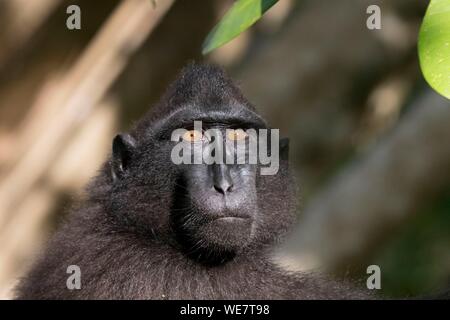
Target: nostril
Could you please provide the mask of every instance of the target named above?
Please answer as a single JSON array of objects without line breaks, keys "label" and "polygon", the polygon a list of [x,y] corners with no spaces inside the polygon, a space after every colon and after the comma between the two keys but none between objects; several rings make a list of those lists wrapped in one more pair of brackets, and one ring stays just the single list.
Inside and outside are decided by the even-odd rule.
[{"label": "nostril", "polygon": [[221,188],[221,187],[214,185],[214,189],[218,192],[224,194],[224,192]]},{"label": "nostril", "polygon": [[232,191],[233,184],[232,186],[232,184],[225,183],[218,185],[214,184],[214,189],[218,192],[224,195],[227,193]]},{"label": "nostril", "polygon": [[216,191],[224,195],[232,191],[233,183],[233,181],[230,174],[230,167],[226,165],[222,164],[217,164],[211,166],[213,180],[212,183]]}]

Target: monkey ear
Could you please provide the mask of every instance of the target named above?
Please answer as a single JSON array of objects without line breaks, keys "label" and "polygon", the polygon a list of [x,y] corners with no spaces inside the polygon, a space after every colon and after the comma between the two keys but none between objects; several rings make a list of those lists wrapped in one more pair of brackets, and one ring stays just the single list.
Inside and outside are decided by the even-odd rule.
[{"label": "monkey ear", "polygon": [[114,181],[121,178],[127,169],[130,160],[133,152],[136,146],[136,142],[132,136],[128,134],[118,134],[113,140],[112,147],[112,151],[111,174]]},{"label": "monkey ear", "polygon": [[284,160],[288,160],[289,154],[289,138],[281,138],[279,142],[279,149],[280,159]]}]

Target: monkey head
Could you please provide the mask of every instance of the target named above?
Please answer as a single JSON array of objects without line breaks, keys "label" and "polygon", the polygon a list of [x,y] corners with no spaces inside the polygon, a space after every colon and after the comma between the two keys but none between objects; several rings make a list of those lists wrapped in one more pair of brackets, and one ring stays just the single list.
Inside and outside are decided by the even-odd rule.
[{"label": "monkey head", "polygon": [[[131,232],[151,241],[160,240],[182,248],[192,257],[210,262],[224,260],[246,251],[276,242],[292,223],[295,210],[293,181],[288,169],[287,158],[288,145],[287,140],[273,141],[270,128],[226,75],[217,66],[191,65],[185,69],[154,108],[127,134],[120,134],[114,139],[112,156],[109,165],[111,181],[107,206],[116,227]],[[266,166],[259,161],[251,162],[252,141],[256,141],[256,157],[263,141],[270,148],[269,155],[277,155],[277,170],[271,174],[261,174]],[[271,136],[261,135],[263,130]]]}]

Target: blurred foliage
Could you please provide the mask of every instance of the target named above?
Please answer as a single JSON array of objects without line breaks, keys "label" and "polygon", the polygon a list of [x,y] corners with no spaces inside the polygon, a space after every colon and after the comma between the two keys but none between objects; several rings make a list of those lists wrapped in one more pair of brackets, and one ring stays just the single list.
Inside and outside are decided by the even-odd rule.
[{"label": "blurred foliage", "polygon": [[420,64],[425,78],[432,88],[450,100],[450,0],[432,0],[430,3],[424,18],[419,35],[419,40],[418,44],[419,52]]},{"label": "blurred foliage", "polygon": [[448,271],[450,267],[450,252],[448,248],[450,244],[450,190],[445,196],[437,200],[435,204],[420,212],[393,237],[388,241],[389,245],[374,259],[373,263],[379,265],[382,271],[382,293],[388,297],[398,297],[427,295],[447,286],[450,282]]},{"label": "blurred foliage", "polygon": [[261,18],[263,14],[275,4],[279,0],[237,0],[218,24],[214,28],[208,35],[203,44],[202,53],[206,54],[213,50],[230,41],[248,28]]}]

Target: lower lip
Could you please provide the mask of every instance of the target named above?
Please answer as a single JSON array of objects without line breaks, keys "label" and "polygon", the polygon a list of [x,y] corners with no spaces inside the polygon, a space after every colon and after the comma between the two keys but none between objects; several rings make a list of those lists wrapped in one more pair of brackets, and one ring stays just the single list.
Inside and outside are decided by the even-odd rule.
[{"label": "lower lip", "polygon": [[222,218],[218,218],[214,220],[218,221],[231,222],[235,222],[247,220],[247,218],[239,217],[220,217]]}]

